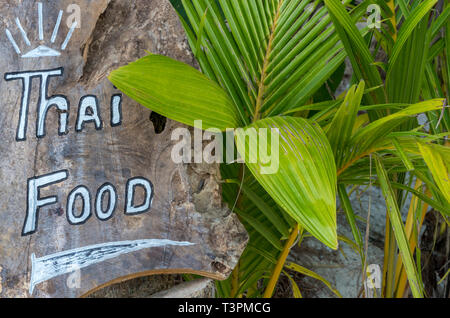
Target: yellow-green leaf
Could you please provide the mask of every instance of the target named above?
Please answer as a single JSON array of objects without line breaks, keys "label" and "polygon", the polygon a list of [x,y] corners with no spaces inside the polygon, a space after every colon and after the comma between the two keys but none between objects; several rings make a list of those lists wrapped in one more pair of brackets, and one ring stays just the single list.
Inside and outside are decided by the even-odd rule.
[{"label": "yellow-green leaf", "polygon": [[450,205],[450,183],[448,167],[445,165],[444,160],[441,155],[439,151],[434,151],[431,147],[425,144],[419,142],[418,144],[421,154],[432,174],[435,181],[441,192]]},{"label": "yellow-green leaf", "polygon": [[[338,249],[336,215],[336,202],[337,180],[336,166],[330,145],[322,129],[315,124],[310,124],[306,119],[289,117],[275,117],[259,121],[244,129],[236,131],[236,140],[238,151],[257,180],[278,204],[295,220],[314,236],[332,249]],[[258,144],[251,143],[248,135],[259,136]],[[264,150],[271,149],[267,156],[260,152],[260,148]]]},{"label": "yellow-green leaf", "polygon": [[239,116],[233,103],[227,94],[221,87],[201,73],[187,64],[159,55],[150,55],[112,72],[109,78],[114,85],[128,96],[148,108],[173,120],[192,126],[196,120],[203,120],[203,129],[216,128],[224,131],[228,128],[235,128],[240,125]]},{"label": "yellow-green leaf", "polygon": [[294,298],[300,299],[303,298],[303,297],[297,283],[296,282],[286,271],[283,271],[283,272],[288,278],[291,283],[291,286]]},{"label": "yellow-green leaf", "polygon": [[415,298],[423,298],[423,287],[409,246],[409,241],[406,235],[405,228],[394,192],[387,172],[380,157],[379,156],[375,156],[376,167],[381,189],[385,198],[388,213],[394,234],[411,288],[412,293]]},{"label": "yellow-green leaf", "polygon": [[314,272],[294,263],[286,263],[285,268],[296,271],[297,272],[304,275],[320,281],[326,285],[334,294],[340,298],[342,298],[342,296],[338,290],[332,286],[330,282],[321,276]]}]

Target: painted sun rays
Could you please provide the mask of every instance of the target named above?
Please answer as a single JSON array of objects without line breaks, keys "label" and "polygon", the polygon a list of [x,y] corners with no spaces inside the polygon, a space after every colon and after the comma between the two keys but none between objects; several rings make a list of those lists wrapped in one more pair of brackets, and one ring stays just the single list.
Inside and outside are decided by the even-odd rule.
[{"label": "painted sun rays", "polygon": [[[22,52],[16,40],[9,29],[6,29],[5,32],[8,39],[12,45],[16,53],[23,58],[30,58],[51,57],[60,56],[61,52],[44,45],[40,45],[33,49],[22,55]],[[38,4],[38,40],[41,42],[45,40],[44,27],[44,19],[43,6],[40,1]],[[63,10],[60,10],[54,26],[50,41],[52,44],[56,42],[62,21],[63,14]],[[23,27],[19,18],[14,19],[17,27],[20,32],[21,37],[26,46],[30,47],[31,43],[26,30]],[[61,45],[60,50],[63,51],[66,49],[77,26],[77,20],[71,26],[64,40]]]}]

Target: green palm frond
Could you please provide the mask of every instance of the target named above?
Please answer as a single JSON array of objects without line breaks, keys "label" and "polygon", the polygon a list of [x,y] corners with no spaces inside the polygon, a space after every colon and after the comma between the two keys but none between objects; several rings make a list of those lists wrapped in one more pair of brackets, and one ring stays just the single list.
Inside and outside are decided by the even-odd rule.
[{"label": "green palm frond", "polygon": [[[269,149],[273,149],[272,144],[277,141],[276,149],[279,153],[278,168],[277,173],[265,173],[264,161],[259,154],[254,162],[251,158],[253,154],[249,149],[250,145],[246,136],[246,130],[237,131],[237,148],[250,170],[258,181],[271,196],[293,219],[326,245],[334,249],[338,249],[336,214],[336,168],[330,145],[322,129],[316,124],[311,125],[307,120],[301,118],[287,117],[274,117],[258,121],[247,128],[256,130],[267,129],[267,136],[260,136],[260,143],[267,145]],[[277,140],[272,139],[273,134],[278,136]]]},{"label": "green palm frond", "polygon": [[[182,0],[183,5],[189,19],[184,23],[191,46],[195,48],[197,42],[201,43],[200,49],[194,52],[205,74],[219,83],[229,94],[248,123],[258,119],[282,113],[294,107],[303,105],[341,65],[346,57],[343,47],[331,23],[331,19],[321,1],[256,0],[240,1],[232,1]],[[362,15],[364,11],[360,10],[355,13],[355,19]],[[206,17],[204,27],[200,27],[203,17]]]}]

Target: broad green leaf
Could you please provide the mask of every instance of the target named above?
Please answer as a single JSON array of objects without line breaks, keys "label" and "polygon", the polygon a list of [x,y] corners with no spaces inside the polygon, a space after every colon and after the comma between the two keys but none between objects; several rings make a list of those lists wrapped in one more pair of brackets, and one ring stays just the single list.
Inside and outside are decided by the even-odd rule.
[{"label": "broad green leaf", "polygon": [[414,261],[409,245],[409,241],[406,235],[405,227],[402,220],[397,201],[396,196],[394,192],[387,173],[382,162],[382,160],[379,156],[375,156],[376,168],[382,191],[385,198],[390,222],[398,245],[404,266],[410,283],[410,287],[414,297],[419,298],[423,298],[423,288]]},{"label": "broad green leaf", "polygon": [[[322,242],[333,249],[338,248],[336,216],[336,186],[337,180],[335,163],[329,143],[321,129],[315,124],[311,124],[305,119],[289,117],[275,117],[262,120],[236,132],[236,142],[238,151],[257,180],[271,196],[291,217]],[[272,159],[271,163],[278,166],[278,170],[272,170],[268,168],[268,158],[264,154],[266,150],[272,148],[273,152],[267,155]],[[258,148],[246,136],[259,133]],[[259,147],[263,148],[263,153],[259,152]]]},{"label": "broad green leaf", "polygon": [[448,166],[444,162],[442,155],[437,151],[426,144],[419,142],[418,146],[423,157],[426,163],[432,174],[435,181],[441,192],[447,201],[448,204],[450,204],[450,178]]},{"label": "broad green leaf", "polygon": [[164,56],[156,55],[150,55],[112,72],[109,78],[114,85],[128,96],[148,108],[171,119],[194,127],[195,120],[203,120],[203,129],[217,128],[223,131],[229,128],[235,128],[241,125],[235,106],[224,90],[192,67]]}]

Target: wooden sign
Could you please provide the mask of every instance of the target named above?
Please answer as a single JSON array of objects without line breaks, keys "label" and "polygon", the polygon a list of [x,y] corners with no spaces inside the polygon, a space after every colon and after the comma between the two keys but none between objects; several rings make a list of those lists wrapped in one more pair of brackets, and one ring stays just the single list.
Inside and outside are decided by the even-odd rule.
[{"label": "wooden sign", "polygon": [[171,160],[171,132],[180,125],[170,121],[154,126],[155,114],[122,95],[106,78],[110,71],[146,54],[144,50],[167,55],[187,62],[191,61],[181,26],[168,1],[75,0],[43,1],[4,1],[0,6],[0,70],[2,74],[0,86],[0,297],[75,297],[84,295],[105,285],[139,276],[163,273],[194,273],[222,280],[230,274],[247,242],[245,230],[231,211],[222,204],[217,167],[208,165],[178,165]]}]

